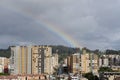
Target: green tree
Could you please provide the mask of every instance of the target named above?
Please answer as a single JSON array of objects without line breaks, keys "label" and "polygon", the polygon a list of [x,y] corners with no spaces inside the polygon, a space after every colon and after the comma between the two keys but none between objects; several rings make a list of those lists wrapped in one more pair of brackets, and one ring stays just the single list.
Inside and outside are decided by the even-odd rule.
[{"label": "green tree", "polygon": [[99,80],[99,79],[95,74],[94,76],[92,72],[90,72],[83,75],[83,76],[89,80]]},{"label": "green tree", "polygon": [[113,70],[111,68],[107,67],[100,67],[99,72],[112,72]]}]

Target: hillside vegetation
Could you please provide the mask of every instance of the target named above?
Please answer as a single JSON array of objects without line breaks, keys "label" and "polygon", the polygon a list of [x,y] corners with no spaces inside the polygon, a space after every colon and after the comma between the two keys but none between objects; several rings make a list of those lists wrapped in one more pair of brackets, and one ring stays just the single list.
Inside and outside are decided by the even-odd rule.
[{"label": "hillside vegetation", "polygon": [[[59,55],[60,60],[61,60],[67,56],[70,55],[74,53],[79,53],[80,51],[80,49],[79,48],[65,47],[67,46],[57,45],[50,45],[52,48],[52,53],[55,54],[53,53],[58,53]],[[82,48],[85,49],[89,52],[92,52],[98,54],[120,54],[120,50],[110,50],[108,49],[104,52],[97,50],[90,50],[86,48]],[[9,58],[11,56],[10,49],[10,48],[6,49],[0,49],[0,57],[5,57]]]},{"label": "hillside vegetation", "polygon": [[11,56],[10,49],[10,48],[6,49],[0,49],[0,57],[5,57],[9,58]]}]

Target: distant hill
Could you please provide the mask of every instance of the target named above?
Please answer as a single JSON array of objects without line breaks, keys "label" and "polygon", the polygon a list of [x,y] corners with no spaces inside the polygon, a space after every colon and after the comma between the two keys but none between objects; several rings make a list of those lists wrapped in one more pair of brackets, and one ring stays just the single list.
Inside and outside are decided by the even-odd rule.
[{"label": "distant hill", "polygon": [[[52,45],[49,46],[52,47],[52,53],[56,53],[56,52],[60,55],[66,55],[66,56],[80,51],[79,48],[73,48],[60,45],[56,46]],[[11,56],[10,52],[10,48],[6,49],[0,49],[0,57],[5,57],[9,58]]]},{"label": "distant hill", "polygon": [[54,53],[58,53],[59,57],[59,63],[61,61],[69,55],[73,54],[74,53],[80,52],[80,49],[78,48],[73,48],[60,45],[57,46],[53,45],[55,46],[51,45],[52,49],[53,54]]},{"label": "distant hill", "polygon": [[81,51],[79,50],[81,49],[77,48],[68,47],[60,45],[57,46],[51,45],[52,49],[52,52],[55,53],[57,52],[59,54],[71,54],[76,53]]},{"label": "distant hill", "polygon": [[[74,48],[61,45],[50,45],[48,46],[52,47],[52,53],[58,53],[59,55],[59,61],[63,60],[65,58],[69,55],[71,55],[71,54],[80,52],[80,49],[78,48]],[[5,57],[9,58],[11,56],[10,49],[10,48],[6,49],[0,49],[0,57]],[[120,54],[120,50],[111,50],[107,49],[104,54]],[[103,54],[101,51],[97,50],[90,50],[86,48],[82,48],[87,50],[87,52],[92,52],[98,54]]]},{"label": "distant hill", "polygon": [[11,56],[10,49],[10,48],[6,49],[0,49],[0,57],[5,57],[9,58]]},{"label": "distant hill", "polygon": [[110,49],[106,50],[106,54],[119,54],[120,56],[120,50],[108,50]]}]

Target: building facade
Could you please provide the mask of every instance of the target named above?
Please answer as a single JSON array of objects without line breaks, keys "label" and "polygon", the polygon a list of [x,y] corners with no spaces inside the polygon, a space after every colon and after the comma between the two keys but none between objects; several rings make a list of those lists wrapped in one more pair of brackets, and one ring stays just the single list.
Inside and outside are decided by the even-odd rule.
[{"label": "building facade", "polygon": [[51,66],[52,73],[55,73],[56,72],[56,68],[57,70],[59,66],[58,67],[59,63],[58,65],[58,54],[56,53],[55,52],[52,56],[51,61],[52,65]]},{"label": "building facade", "polygon": [[71,66],[71,72],[74,73],[79,73],[80,69],[80,56],[79,58],[80,54],[79,53],[77,54],[78,53],[74,54],[71,56],[71,64],[70,62]]},{"label": "building facade", "polygon": [[9,68],[9,59],[5,57],[0,57],[0,73],[4,73],[5,71],[4,70]]},{"label": "building facade", "polygon": [[33,62],[32,67],[32,73],[35,74],[40,74],[44,73],[48,74],[52,74],[52,68],[51,70],[52,66],[52,61],[51,63],[52,55],[52,48],[47,46],[33,46],[32,49],[32,64]]},{"label": "building facade", "polygon": [[99,67],[108,67],[109,65],[109,61],[107,56],[106,55],[102,55],[99,59]]},{"label": "building facade", "polygon": [[86,73],[91,72],[95,74],[99,73],[98,72],[99,67],[98,62],[99,58],[98,60],[98,55],[94,54],[95,53],[86,52],[86,50],[83,50],[83,53],[81,55],[81,73]]},{"label": "building facade", "polygon": [[80,69],[80,53],[74,53],[76,54],[72,54],[72,55],[67,57],[67,61],[68,71],[69,71],[74,74],[77,73],[79,73]]},{"label": "building facade", "polygon": [[109,67],[113,70],[116,71],[120,71],[120,55],[118,54],[109,54],[105,55],[106,54],[102,55],[101,56],[99,59],[99,67]]},{"label": "building facade", "polygon": [[[10,72],[11,72],[11,74],[44,74],[45,73],[45,74],[52,74],[53,73],[53,67],[54,67],[54,65],[52,65],[53,63],[52,63],[52,59],[54,59],[52,58],[52,48],[48,46],[13,46],[11,47],[11,57],[10,57]],[[54,58],[55,59],[54,61],[57,60],[56,62],[54,62],[56,66],[59,63],[57,62],[58,60],[57,59],[58,59],[58,56],[57,55],[54,55],[56,57],[57,56],[57,59],[56,58]]]},{"label": "building facade", "polygon": [[99,58],[98,60],[98,55],[93,53],[87,52],[85,51],[87,50],[83,50],[81,54],[79,53],[75,54],[71,54],[73,55],[67,57],[67,61],[68,71],[69,69],[71,73],[83,73],[81,74],[91,72],[95,74],[98,74],[99,64],[98,66],[99,63],[98,62]]},{"label": "building facade", "polygon": [[31,47],[29,46],[13,46],[11,47],[11,51],[10,66],[10,73],[13,74],[31,74],[31,63],[32,65],[31,60]]}]

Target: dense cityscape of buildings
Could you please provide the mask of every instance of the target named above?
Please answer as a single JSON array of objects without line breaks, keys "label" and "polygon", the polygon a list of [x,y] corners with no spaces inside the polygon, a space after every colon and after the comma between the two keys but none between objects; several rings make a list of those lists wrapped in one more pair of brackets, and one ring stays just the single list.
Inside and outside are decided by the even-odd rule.
[{"label": "dense cityscape of buildings", "polygon": [[[58,60],[59,60],[59,56],[56,50],[56,53],[52,53],[52,47],[48,46],[45,46],[35,45],[33,46],[12,46],[10,47],[11,51],[11,56],[10,58],[0,57],[0,73],[6,73],[6,72],[10,73],[10,75],[6,77],[4,76],[0,76],[0,80],[3,80],[3,78],[6,80],[12,79],[17,80],[39,80],[43,78],[43,79],[50,80],[51,75],[56,75],[56,77],[60,77],[61,74],[64,74],[64,69],[66,69],[66,73],[69,74],[75,75],[79,75],[80,80],[88,80],[82,77],[83,74],[91,72],[95,75],[99,77],[100,75],[100,73],[98,72],[101,67],[108,67],[115,71],[119,72],[120,70],[120,55],[118,54],[107,54],[99,55],[95,53],[86,51],[84,48],[81,52],[82,53],[75,53],[68,56],[63,60],[63,63],[59,63]],[[63,73],[59,74],[59,68],[61,68]],[[69,79],[65,79],[63,80],[68,80]],[[54,80],[56,80],[55,78]],[[62,80],[64,79],[60,79]],[[55,73],[57,74],[54,74]]]},{"label": "dense cityscape of buildings", "polygon": [[100,67],[109,67],[114,70],[119,71],[120,71],[120,55],[118,54],[114,54],[102,55],[100,56],[94,53],[90,53],[85,51],[87,50],[83,50],[82,54],[77,53],[73,54],[72,55],[67,57],[67,66],[69,67],[69,71],[73,73],[78,73],[76,72],[80,71],[80,73],[86,73],[91,72],[95,74],[97,74]]},{"label": "dense cityscape of buildings", "polygon": [[45,74],[43,73],[48,74],[53,74],[54,70],[55,69],[53,68],[58,66],[58,55],[56,54],[52,54],[52,48],[47,46],[16,46],[14,47],[15,46],[11,47],[11,51],[10,66],[10,73],[13,74]]}]

